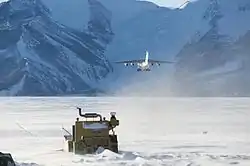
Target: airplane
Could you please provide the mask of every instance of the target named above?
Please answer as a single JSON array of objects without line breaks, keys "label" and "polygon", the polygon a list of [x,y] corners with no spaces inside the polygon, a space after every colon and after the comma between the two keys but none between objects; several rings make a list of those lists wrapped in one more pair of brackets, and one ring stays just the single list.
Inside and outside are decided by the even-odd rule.
[{"label": "airplane", "polygon": [[145,59],[133,60],[124,61],[114,62],[117,63],[122,63],[126,66],[128,66],[130,64],[132,66],[134,66],[136,62],[137,66],[137,70],[138,72],[141,71],[151,71],[150,66],[153,66],[155,64],[159,66],[160,66],[161,63],[173,63],[175,62],[165,61],[161,61],[150,59],[149,58],[149,52],[147,51],[146,50]]}]

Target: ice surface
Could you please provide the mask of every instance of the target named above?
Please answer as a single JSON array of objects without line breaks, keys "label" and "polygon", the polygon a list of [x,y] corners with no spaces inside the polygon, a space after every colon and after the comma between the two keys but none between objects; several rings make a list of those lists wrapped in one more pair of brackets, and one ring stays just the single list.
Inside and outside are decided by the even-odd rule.
[{"label": "ice surface", "polygon": [[[250,166],[250,99],[246,98],[175,98],[97,98],[80,98],[75,97],[67,98],[20,98],[1,98],[0,107],[0,151],[5,152],[10,152],[19,166],[65,166],[106,165],[110,166],[115,165],[146,165],[159,166],[157,165],[174,166],[227,166],[231,165],[244,166]],[[115,130],[118,135],[119,147],[120,152],[117,154],[107,150],[101,150],[96,153],[98,154],[81,156],[72,154],[64,151],[65,145],[62,128],[63,127],[71,132],[71,126],[74,122],[78,114],[76,106],[83,107],[86,112],[96,112],[101,114],[108,119],[110,112],[116,112],[121,125]]]}]

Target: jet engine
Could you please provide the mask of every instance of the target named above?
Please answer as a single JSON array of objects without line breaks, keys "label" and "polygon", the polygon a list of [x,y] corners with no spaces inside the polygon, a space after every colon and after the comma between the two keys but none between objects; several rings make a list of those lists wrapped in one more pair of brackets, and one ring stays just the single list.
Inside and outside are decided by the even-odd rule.
[{"label": "jet engine", "polygon": [[125,66],[128,66],[128,63],[124,63]]}]

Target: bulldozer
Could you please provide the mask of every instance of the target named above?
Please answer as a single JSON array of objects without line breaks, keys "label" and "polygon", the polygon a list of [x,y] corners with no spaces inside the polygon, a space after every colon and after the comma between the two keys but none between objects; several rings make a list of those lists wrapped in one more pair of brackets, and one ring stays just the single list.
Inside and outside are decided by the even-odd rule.
[{"label": "bulldozer", "polygon": [[119,126],[119,120],[116,119],[116,113],[111,111],[110,116],[111,114],[110,120],[106,120],[106,118],[97,113],[82,113],[82,108],[77,107],[78,111],[79,109],[79,114],[80,118],[78,117],[77,117],[75,122],[72,126],[72,134],[65,129],[64,129],[67,133],[64,137],[67,142],[67,151],[82,155],[85,154],[91,154],[95,153],[98,149],[99,148],[107,149],[116,153],[118,153],[118,141],[117,136],[114,131],[115,127]]}]

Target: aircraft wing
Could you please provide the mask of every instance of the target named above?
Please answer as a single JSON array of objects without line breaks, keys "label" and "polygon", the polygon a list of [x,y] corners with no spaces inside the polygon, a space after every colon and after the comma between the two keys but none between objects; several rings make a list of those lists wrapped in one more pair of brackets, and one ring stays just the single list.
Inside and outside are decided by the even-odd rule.
[{"label": "aircraft wing", "polygon": [[158,64],[163,63],[174,63],[176,62],[166,61],[162,61],[150,59],[148,59],[148,63],[154,64],[154,63]]},{"label": "aircraft wing", "polygon": [[146,60],[140,59],[136,60],[134,60],[122,61],[114,62],[117,63],[129,64],[140,63],[141,63],[145,61]]}]

